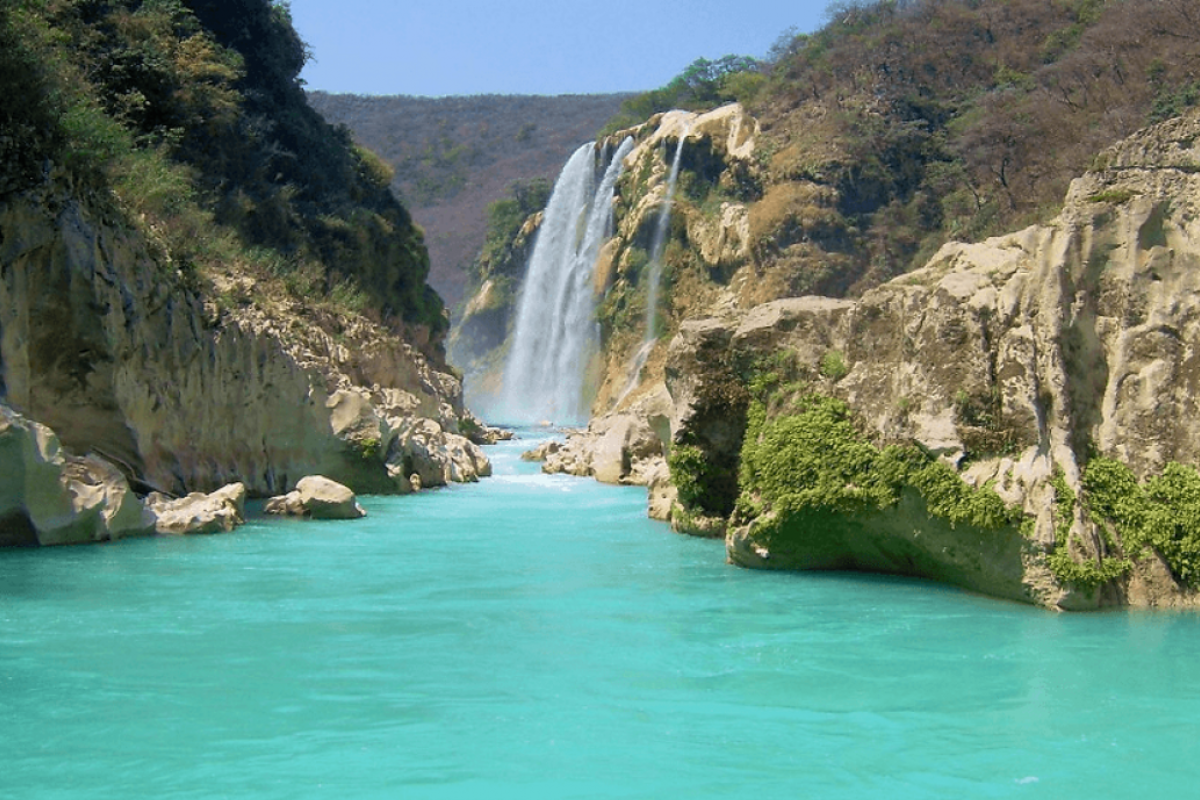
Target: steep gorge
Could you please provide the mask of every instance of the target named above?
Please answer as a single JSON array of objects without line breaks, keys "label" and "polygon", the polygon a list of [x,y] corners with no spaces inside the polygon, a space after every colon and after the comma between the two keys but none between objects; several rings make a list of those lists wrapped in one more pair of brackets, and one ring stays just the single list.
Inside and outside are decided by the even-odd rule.
[{"label": "steep gorge", "polygon": [[[1061,214],[1051,222],[977,244],[948,243],[923,267],[866,292],[860,299],[796,295],[754,257],[755,235],[776,190],[759,182],[752,120],[734,105],[710,114],[666,114],[642,130],[616,196],[617,232],[596,265],[607,364],[589,428],[546,456],[546,469],[650,485],[651,512],[689,533],[726,536],[731,561],[758,568],[861,569],[930,577],[986,593],[1058,608],[1194,604],[1193,470],[1200,441],[1194,423],[1197,230],[1200,116],[1195,113],[1146,129],[1099,155],[1094,169],[1073,183]],[[617,404],[638,341],[644,298],[639,255],[662,195],[670,137],[687,135],[681,196],[668,247],[670,282],[662,313],[673,339],[647,359],[638,388]],[[794,209],[797,248],[820,226],[820,200]],[[777,485],[755,468],[795,475]],[[822,431],[803,451],[807,428]],[[809,460],[826,463],[804,480]],[[1139,508],[1120,510],[1122,496]]]}]

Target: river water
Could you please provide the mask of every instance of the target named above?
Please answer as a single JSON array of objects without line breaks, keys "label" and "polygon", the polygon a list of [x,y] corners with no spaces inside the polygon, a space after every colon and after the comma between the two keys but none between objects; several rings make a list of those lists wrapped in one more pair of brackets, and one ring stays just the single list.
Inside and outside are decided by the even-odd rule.
[{"label": "river water", "polygon": [[258,521],[230,535],[137,540],[97,546],[0,552],[0,798],[623,798],[925,798],[1194,796],[1200,773],[1200,620],[1193,614],[1129,612],[1062,616],[912,580],[857,575],[760,573],[726,566],[721,544],[679,536],[644,516],[645,491],[541,473],[515,458],[530,440],[493,447],[497,478],[403,498],[364,498],[370,517],[354,522]]}]

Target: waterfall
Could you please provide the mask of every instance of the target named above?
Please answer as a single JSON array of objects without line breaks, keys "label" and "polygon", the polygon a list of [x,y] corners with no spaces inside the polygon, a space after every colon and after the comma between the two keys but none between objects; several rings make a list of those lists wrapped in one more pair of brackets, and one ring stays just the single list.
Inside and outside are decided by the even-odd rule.
[{"label": "waterfall", "polygon": [[665,199],[659,211],[650,257],[649,285],[647,291],[645,343],[655,340],[655,322],[658,300],[659,284],[661,280],[662,262],[670,216],[680,165],[683,146],[687,133],[686,127],[680,135],[668,177]]},{"label": "waterfall", "polygon": [[641,346],[627,365],[625,386],[614,404],[617,408],[638,384],[641,371],[652,350],[656,341],[655,326],[659,286],[661,280],[662,262],[673,199],[678,178],[684,141],[688,132],[686,126],[681,132],[669,172],[664,202],[659,210],[650,256],[644,340]]},{"label": "waterfall", "polygon": [[[625,138],[607,165],[597,163],[594,142],[580,147],[567,162],[555,184],[528,264],[519,303],[513,341],[505,368],[502,398],[495,418],[508,423],[534,423],[546,420],[562,423],[577,423],[587,419],[589,408],[583,393],[586,365],[598,349],[599,336],[594,307],[593,272],[602,245],[611,233],[613,192],[625,158],[633,146],[632,138]],[[599,168],[604,170],[597,182]]]}]

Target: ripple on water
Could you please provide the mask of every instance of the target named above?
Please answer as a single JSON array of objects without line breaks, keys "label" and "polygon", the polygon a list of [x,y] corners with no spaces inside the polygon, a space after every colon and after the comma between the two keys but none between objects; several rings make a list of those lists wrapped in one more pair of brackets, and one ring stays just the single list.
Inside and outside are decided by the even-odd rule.
[{"label": "ripple on water", "polygon": [[644,516],[644,491],[542,473],[517,457],[528,442],[493,449],[497,478],[403,498],[367,497],[368,519],[343,524],[258,520],[232,536],[157,539],[82,548],[0,553],[0,726],[10,736],[0,796],[48,798],[251,797],[255,798],[534,797],[1127,797],[1191,793],[1197,778],[1200,632],[1193,614],[1055,615],[912,580],[856,575],[759,573],[727,567],[720,543],[678,536]]}]

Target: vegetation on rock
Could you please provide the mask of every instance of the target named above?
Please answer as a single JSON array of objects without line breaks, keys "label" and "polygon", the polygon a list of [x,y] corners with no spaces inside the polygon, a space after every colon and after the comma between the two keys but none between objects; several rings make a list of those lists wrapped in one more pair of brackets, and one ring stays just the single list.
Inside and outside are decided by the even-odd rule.
[{"label": "vegetation on rock", "polygon": [[[0,4],[0,94],[4,97],[0,194],[23,189],[44,181],[46,164],[64,169],[100,196],[111,187],[119,208],[165,250],[164,258],[198,281],[238,272],[305,303],[316,297],[344,303],[348,312],[370,311],[393,326],[427,331],[416,338],[437,343],[447,327],[441,301],[425,283],[429,263],[420,233],[388,188],[391,173],[374,155],[353,146],[347,131],[331,128],[307,104],[298,75],[309,53],[291,25],[287,5],[266,0],[30,0]],[[222,299],[215,283],[208,283],[218,305],[253,301],[248,297]]]},{"label": "vegetation on rock", "polygon": [[968,486],[954,469],[911,446],[892,445],[880,448],[865,439],[848,406],[840,400],[817,394],[805,394],[789,404],[787,410],[768,419],[765,406],[758,400],[752,406],[749,425],[741,454],[739,514],[743,522],[770,514],[755,531],[768,539],[797,527],[817,536],[821,525],[829,525],[840,515],[854,515],[894,508],[906,486],[916,490],[924,501],[930,515],[944,519],[952,526],[967,525],[983,529],[995,529],[1018,525],[1023,515],[1020,509],[1009,508],[992,488]]},{"label": "vegetation on rock", "polygon": [[923,263],[946,240],[975,241],[1043,218],[1057,210],[1070,180],[1087,168],[1098,151],[1149,123],[1168,118],[1200,103],[1197,61],[1200,15],[1189,0],[1098,0],[983,2],[956,0],[875,1],[833,5],[826,26],[812,34],[784,34],[763,62],[729,56],[714,63],[701,59],[665,86],[626,101],[609,128],[628,127],[670,107],[703,108],[738,99],[762,122],[763,136],[755,151],[760,163],[761,199],[751,209],[755,260],[793,293],[855,294]]}]

